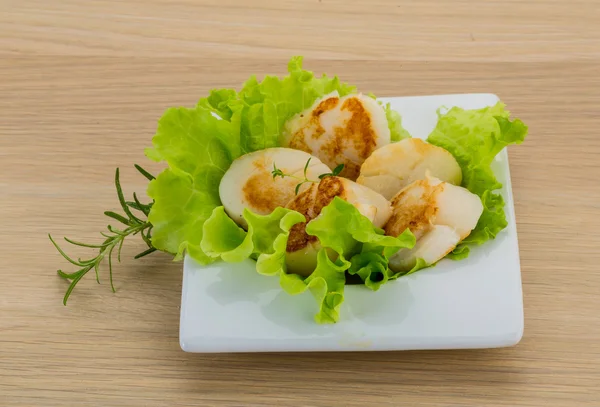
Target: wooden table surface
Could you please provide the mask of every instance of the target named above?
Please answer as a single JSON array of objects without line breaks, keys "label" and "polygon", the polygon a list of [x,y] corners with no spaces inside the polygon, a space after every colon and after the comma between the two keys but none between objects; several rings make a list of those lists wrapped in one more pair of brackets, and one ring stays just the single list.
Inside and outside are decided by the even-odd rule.
[{"label": "wooden table surface", "polygon": [[[600,8],[595,0],[410,1],[282,0],[272,3],[263,0],[93,1],[0,0],[0,379],[0,406],[188,406],[192,405],[283,406],[600,406],[600,166],[597,161],[600,155]],[[117,294],[111,293],[104,268],[102,286],[89,277],[78,286],[67,308],[60,303],[67,284],[56,276],[56,268],[70,268],[51,246],[46,233],[93,240],[106,224],[102,211],[117,208],[112,182],[115,167],[120,166],[126,192],[145,191],[145,181],[135,174],[132,163],[146,163],[142,148],[149,145],[158,118],[168,106],[191,106],[213,87],[236,87],[252,73],[283,73],[289,56],[304,54],[306,66],[315,71],[339,74],[342,78],[380,96],[435,94],[459,92],[490,92],[498,94],[531,129],[526,144],[509,150],[519,233],[525,309],[525,336],[517,347],[493,350],[316,354],[186,354],[179,349],[178,332],[182,266],[159,254],[135,262],[132,258],[142,243],[126,245],[124,262],[115,269]],[[155,172],[161,165],[148,165]]]}]

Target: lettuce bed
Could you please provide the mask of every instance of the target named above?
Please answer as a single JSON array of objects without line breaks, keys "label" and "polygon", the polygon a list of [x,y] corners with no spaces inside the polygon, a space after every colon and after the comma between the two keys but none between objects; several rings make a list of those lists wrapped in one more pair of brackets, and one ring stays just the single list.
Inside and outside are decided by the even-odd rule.
[{"label": "lettuce bed", "polygon": [[[339,318],[339,307],[343,300],[347,273],[359,276],[366,286],[376,292],[383,284],[401,276],[390,272],[387,259],[400,249],[413,247],[416,239],[408,230],[398,237],[386,236],[353,206],[336,197],[323,211],[321,216],[307,225],[307,233],[318,237],[322,246],[315,271],[308,278],[286,273],[285,252],[288,235],[292,226],[305,220],[302,214],[280,207],[268,216],[261,216],[246,210],[244,216],[249,226],[246,232],[226,215],[219,199],[219,182],[235,158],[250,152],[277,146],[283,126],[289,118],[312,105],[315,100],[333,91],[343,96],[357,91],[354,87],[327,76],[317,77],[302,68],[302,57],[294,57],[288,65],[289,75],[283,78],[268,75],[260,82],[252,76],[239,92],[232,89],[215,89],[194,108],[170,108],[159,121],[158,130],[145,154],[154,161],[166,161],[168,167],[149,183],[148,194],[154,201],[147,220],[153,225],[152,245],[157,249],[171,253],[179,260],[186,253],[203,265],[215,261],[238,262],[250,258],[256,260],[257,273],[279,277],[282,289],[293,295],[309,290],[317,300],[319,309],[314,319],[320,323],[336,322]],[[495,106],[477,110],[450,109],[447,113],[439,113],[439,122],[427,141],[449,151],[457,160],[463,172],[463,186],[481,197],[485,209],[475,230],[448,256],[457,259],[468,257],[469,246],[482,243],[495,237],[506,225],[503,197],[493,192],[502,186],[494,176],[490,166],[494,158],[506,145],[523,142],[528,128],[519,120],[511,121],[504,105],[500,103]],[[393,142],[410,136],[402,127],[400,115],[387,105],[385,109]],[[419,261],[411,273],[428,266]]]}]

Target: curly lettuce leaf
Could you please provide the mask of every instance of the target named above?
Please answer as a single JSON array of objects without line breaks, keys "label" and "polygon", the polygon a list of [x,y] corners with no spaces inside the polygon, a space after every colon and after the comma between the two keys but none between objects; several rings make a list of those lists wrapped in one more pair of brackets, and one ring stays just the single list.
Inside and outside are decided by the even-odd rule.
[{"label": "curly lettuce leaf", "polygon": [[306,233],[317,237],[323,247],[330,248],[339,254],[342,259],[344,260],[359,248],[359,243],[365,243],[374,246],[395,248],[396,251],[405,246],[403,241],[397,238],[390,236],[385,236],[380,229],[376,228],[369,219],[362,215],[355,206],[336,196],[327,206],[323,208],[320,215],[309,223],[306,228]]},{"label": "curly lettuce leaf", "polygon": [[[154,180],[148,190],[155,202],[150,215],[150,222],[155,223],[153,243],[157,249],[174,253],[178,260],[186,249],[197,260],[204,263],[210,261],[211,257],[205,255],[199,245],[202,238],[203,223],[220,203],[218,195],[218,186],[223,175],[235,158],[250,152],[279,145],[279,139],[285,122],[294,115],[311,106],[316,99],[336,90],[342,96],[357,92],[356,88],[341,82],[338,77],[316,76],[302,67],[303,57],[293,57],[288,64],[288,75],[284,77],[266,76],[260,83],[253,75],[238,93],[233,89],[214,89],[207,97],[200,99],[195,109],[177,108],[168,109],[159,121],[158,129],[152,141],[153,147],[146,149],[146,155],[156,161],[166,161],[170,168],[158,181]],[[410,136],[401,126],[400,116],[387,105],[386,114],[394,140]],[[175,201],[175,196],[184,201]]]},{"label": "curly lettuce leaf", "polygon": [[[200,107],[192,109],[186,108],[169,108],[159,120],[157,132],[152,139],[153,147],[145,149],[147,156],[156,161],[166,161],[170,168],[175,168],[189,174],[195,179],[205,181],[209,179],[214,180],[216,173],[223,174],[229,167],[233,159],[241,155],[239,140],[236,139],[234,129],[231,122],[214,117],[210,110]],[[219,177],[215,185],[218,189]],[[212,182],[212,188],[216,187]]]},{"label": "curly lettuce leaf", "polygon": [[[221,178],[234,159],[246,153],[270,147],[277,146],[282,127],[286,120],[310,105],[318,98],[334,90],[344,95],[355,91],[354,87],[341,83],[338,78],[315,77],[311,71],[302,70],[302,57],[294,57],[288,65],[289,75],[283,78],[268,76],[260,83],[253,77],[249,79],[239,93],[232,89],[215,89],[193,109],[179,108],[168,109],[159,122],[157,132],[152,141],[154,147],[146,149],[146,155],[156,161],[166,161],[170,167],[161,179],[152,181],[148,192],[155,202],[150,215],[150,222],[155,223],[153,242],[156,248],[173,253],[178,260],[186,249],[196,260],[205,263],[212,258],[205,255],[199,244],[202,239],[203,224],[220,203],[218,189]],[[174,196],[185,200],[176,201]]]},{"label": "curly lettuce leaf", "polygon": [[[390,103],[385,104],[381,101],[378,100],[378,102],[384,109],[386,117],[390,131],[390,136],[391,142],[396,142],[406,138],[410,138],[412,137],[408,131],[402,126],[402,118],[398,111],[393,110]],[[374,99],[378,99],[373,93],[369,93],[368,96]]]},{"label": "curly lettuce leaf", "polygon": [[285,259],[287,239],[292,226],[305,220],[304,216],[297,212],[283,208],[278,208],[269,215],[258,215],[246,210],[243,215],[248,224],[248,233],[239,227],[225,212],[223,206],[214,209],[210,218],[205,221],[201,248],[207,256],[215,259],[219,258],[227,262],[239,262],[249,258],[257,259],[256,268],[258,273],[269,276],[279,276],[282,289],[293,296],[309,290],[315,298],[320,308],[314,318],[319,323],[334,323],[339,319],[339,307],[343,301],[345,278],[344,272],[349,265],[341,262],[334,262],[329,259],[324,248],[317,256],[317,267],[309,277],[303,278],[297,275],[286,273]]},{"label": "curly lettuce leaf", "polygon": [[502,195],[492,193],[489,189],[482,194],[481,199],[483,206],[483,211],[476,227],[467,238],[462,241],[447,257],[454,260],[459,260],[468,257],[469,253],[469,245],[478,245],[495,238],[498,233],[508,225],[504,210],[504,201]]},{"label": "curly lettuce leaf", "polygon": [[305,279],[297,275],[282,273],[280,275],[280,285],[288,294],[297,295],[309,290],[315,298],[319,305],[319,309],[314,318],[318,324],[335,323],[339,320],[339,309],[344,300],[345,272],[348,268],[348,264],[339,260],[334,262],[329,258],[325,249],[321,249],[317,255],[317,266],[311,275]]},{"label": "curly lettuce leaf", "polygon": [[323,247],[333,250],[338,254],[338,261],[340,265],[347,265],[349,274],[356,274],[364,281],[365,285],[375,291],[395,274],[388,267],[390,257],[402,248],[413,248],[416,242],[415,236],[408,229],[398,237],[386,236],[382,230],[375,227],[370,220],[361,214],[355,206],[337,197],[321,211],[321,215],[308,224],[306,230],[308,234],[316,236]]},{"label": "curly lettuce leaf", "polygon": [[336,90],[341,95],[346,95],[356,91],[355,87],[343,83],[336,77],[330,78],[325,75],[319,78],[315,77],[313,73],[302,68],[302,57],[293,57],[288,64],[289,75],[283,78],[268,75],[259,83],[254,75],[245,83],[239,94],[240,99],[244,105],[242,110],[241,131],[248,143],[248,150],[252,151],[279,146],[279,141],[285,122],[298,113],[309,107],[319,98]]},{"label": "curly lettuce leaf", "polygon": [[372,252],[364,252],[354,256],[351,260],[351,266],[348,270],[349,274],[355,274],[359,276],[367,287],[374,291],[376,291],[388,282],[414,273],[423,269],[434,266],[426,263],[423,259],[418,258],[411,270],[401,273],[396,273],[389,268],[389,257],[380,253]]},{"label": "curly lettuce leaf", "polygon": [[383,246],[371,241],[363,243],[361,252],[353,256],[350,261],[351,265],[348,272],[359,276],[366,286],[375,292],[383,285],[389,281],[418,270],[424,267],[423,261],[417,262],[418,268],[413,268],[407,273],[396,273],[389,268],[389,260],[396,252],[402,248],[412,248],[416,243],[416,238],[408,228],[402,234],[395,239],[393,245]]},{"label": "curly lettuce leaf", "polygon": [[354,275],[358,275],[367,287],[374,291],[376,291],[383,285],[388,282],[390,276],[388,264],[389,264],[389,259],[381,253],[379,253],[372,251],[365,252],[354,255],[351,259],[351,265],[348,271],[349,274]]},{"label": "curly lettuce leaf", "polygon": [[288,65],[289,74],[282,78],[268,75],[260,82],[253,75],[245,83],[239,93],[232,89],[216,89],[211,91],[209,96],[199,100],[197,107],[207,110],[232,124],[230,128],[232,148],[238,148],[240,153],[235,156],[267,148],[279,146],[279,139],[284,123],[294,115],[307,108],[318,98],[335,90],[344,95],[355,92],[355,87],[341,82],[337,77],[330,78],[325,75],[319,78],[315,77],[313,73],[302,68],[302,57],[293,57]]},{"label": "curly lettuce leaf", "polygon": [[176,260],[181,259],[185,251],[193,258],[202,264],[208,264],[213,260],[200,249],[200,243],[202,239],[202,228],[204,223],[210,216],[213,208],[220,204],[218,197],[204,191],[196,189],[192,177],[188,174],[176,169],[166,169],[154,180],[149,183],[147,194],[155,200],[148,218],[153,226],[152,243],[155,248],[174,254]]},{"label": "curly lettuce leaf", "polygon": [[254,248],[252,234],[239,227],[226,213],[223,206],[219,206],[214,208],[210,217],[204,222],[203,227],[202,239],[200,245],[203,252],[209,257],[217,259],[219,258],[230,263],[240,262],[248,258],[253,254]]},{"label": "curly lettuce leaf", "polygon": [[523,142],[527,134],[528,127],[519,119],[510,120],[510,114],[503,103],[499,102],[494,106],[481,109],[467,110],[455,107],[444,114],[439,113],[439,119],[435,128],[426,141],[447,150],[455,157],[461,168],[463,177],[462,186],[481,197],[484,209],[476,227],[472,232],[448,257],[455,259],[461,259],[467,257],[469,252],[468,246],[481,244],[495,237],[507,224],[502,196],[493,192],[503,186],[497,179],[492,170],[491,165],[496,155],[507,146]]},{"label": "curly lettuce leaf", "polygon": [[239,93],[231,89],[214,89],[208,97],[200,99],[198,106],[210,110],[225,120],[232,122],[237,130],[241,151],[245,153],[278,146],[283,127],[286,121],[298,113],[312,105],[315,100],[336,90],[341,96],[356,92],[355,87],[341,82],[338,77],[331,78],[325,75],[319,78],[315,77],[313,73],[302,68],[302,57],[293,57],[288,64],[288,75],[282,78],[268,74],[260,83],[254,75],[245,82]]},{"label": "curly lettuce leaf", "polygon": [[390,137],[392,142],[396,142],[406,138],[411,138],[410,134],[407,130],[403,128],[401,115],[396,111],[392,109],[390,104],[388,102],[384,108],[390,131]]},{"label": "curly lettuce leaf", "polygon": [[276,275],[285,271],[285,255],[287,241],[291,227],[298,223],[306,221],[304,216],[297,212],[280,207],[275,209],[270,215],[259,215],[245,209],[243,215],[248,225],[247,232],[236,224],[226,213],[222,205],[213,209],[210,217],[203,224],[203,237],[200,244],[201,248],[206,255],[215,259],[219,258],[230,263],[240,262],[249,258],[257,259],[257,272],[264,275]]},{"label": "curly lettuce leaf", "polygon": [[200,107],[194,109],[176,108],[168,109],[159,121],[157,133],[153,138],[153,147],[146,150],[147,156],[157,161],[166,161],[170,167],[149,183],[148,195],[155,200],[148,218],[153,225],[152,244],[158,249],[175,254],[179,260],[186,250],[195,259],[204,264],[211,261],[200,248],[202,237],[203,224],[211,215],[214,208],[220,205],[218,189],[221,178],[232,162],[241,152],[232,123],[213,116],[210,110]]},{"label": "curly lettuce leaf", "polygon": [[248,223],[248,234],[252,236],[254,250],[254,254],[258,255],[256,268],[258,273],[264,275],[277,275],[286,272],[285,259],[287,242],[291,228],[296,224],[305,221],[304,215],[288,209],[278,207],[269,215],[260,215],[254,214],[245,208],[244,213],[244,217]]},{"label": "curly lettuce leaf", "polygon": [[503,103],[499,102],[494,106],[481,109],[469,110],[454,107],[444,114],[439,113],[439,119],[435,128],[428,138],[428,142],[446,149],[454,156],[461,167],[463,174],[463,186],[480,196],[487,190],[495,190],[502,186],[495,177],[491,168],[491,164],[497,154],[510,144],[519,144],[523,142],[527,133],[527,127],[520,119],[510,120],[510,114]]},{"label": "curly lettuce leaf", "polygon": [[421,258],[417,258],[414,266],[409,270],[405,272],[400,273],[396,273],[392,272],[392,274],[389,278],[389,280],[394,280],[401,277],[407,276],[423,269],[433,267],[438,263],[430,264],[428,264],[425,260]]},{"label": "curly lettuce leaf", "polygon": [[232,109],[230,105],[238,98],[238,93],[233,89],[221,88],[223,89],[215,89],[211,91],[208,97],[202,98],[197,105],[211,111],[216,114],[221,118],[225,120],[230,121],[233,115],[234,109]]}]

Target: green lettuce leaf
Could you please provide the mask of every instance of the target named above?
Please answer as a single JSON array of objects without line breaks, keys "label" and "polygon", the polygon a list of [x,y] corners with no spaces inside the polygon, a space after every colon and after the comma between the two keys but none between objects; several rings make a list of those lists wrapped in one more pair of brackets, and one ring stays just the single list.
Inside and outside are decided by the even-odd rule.
[{"label": "green lettuce leaf", "polygon": [[484,209],[476,227],[467,238],[466,238],[450,253],[449,257],[454,260],[459,260],[468,257],[469,251],[469,245],[478,245],[495,238],[497,234],[507,226],[507,222],[504,210],[504,201],[502,195],[493,193],[489,189],[481,194],[481,199]]},{"label": "green lettuce leaf", "polygon": [[439,113],[439,119],[435,128],[428,138],[427,142],[441,147],[452,153],[460,165],[463,172],[463,186],[481,197],[486,190],[495,190],[502,186],[496,179],[491,168],[491,164],[497,154],[510,144],[519,144],[524,141],[527,131],[527,127],[520,119],[510,120],[510,114],[503,103],[499,102],[495,105],[481,109],[467,110],[455,107],[444,114]]},{"label": "green lettuce leaf", "polygon": [[238,93],[233,89],[225,89],[215,89],[211,91],[208,97],[200,99],[197,106],[202,107],[215,113],[221,118],[230,122],[234,111],[230,105],[238,99]]},{"label": "green lettuce leaf", "polygon": [[166,169],[149,183],[147,194],[155,200],[148,217],[153,226],[152,243],[155,248],[174,254],[176,260],[181,259],[185,250],[193,258],[202,264],[208,264],[213,260],[200,249],[203,224],[210,216],[213,208],[220,204],[217,197],[194,188],[194,181],[190,175],[177,169]]},{"label": "green lettuce leaf", "polygon": [[200,107],[194,109],[176,108],[168,109],[159,122],[157,133],[153,138],[153,147],[146,150],[147,156],[157,161],[166,160],[170,168],[165,170],[154,180],[149,183],[148,195],[155,200],[148,218],[153,226],[152,244],[158,249],[175,254],[179,260],[186,249],[193,258],[202,263],[207,263],[211,261],[203,252],[200,247],[204,222],[210,217],[214,208],[220,205],[218,190],[221,178],[232,162],[241,153],[232,123],[214,117],[210,110]]},{"label": "green lettuce leaf", "polygon": [[403,128],[401,115],[396,111],[392,109],[390,104],[388,103],[384,106],[385,110],[386,116],[388,122],[388,126],[390,130],[390,136],[392,142],[396,142],[406,138],[410,138],[411,136],[409,132]]},{"label": "green lettuce leaf", "polygon": [[237,225],[226,213],[223,206],[215,207],[211,215],[205,222],[203,226],[203,236],[200,246],[204,253],[211,258],[219,258],[229,263],[239,262],[252,257],[257,260],[257,271],[264,275],[277,275],[281,272],[285,272],[285,256],[287,240],[292,226],[305,220],[304,216],[297,212],[283,208],[276,208],[270,215],[257,215],[246,209],[242,215],[248,224],[247,232]]},{"label": "green lettuce leaf", "polygon": [[356,207],[336,196],[327,206],[323,208],[320,215],[309,223],[306,228],[307,234],[316,236],[323,247],[330,248],[340,255],[343,261],[360,247],[360,242],[376,247],[385,247],[394,248],[396,251],[405,246],[403,240],[390,236],[385,236],[382,231],[374,226],[371,221],[360,213]]},{"label": "green lettuce leaf", "polygon": [[254,254],[258,255],[257,262],[257,273],[265,275],[277,275],[286,272],[285,259],[287,242],[290,230],[295,224],[305,221],[304,215],[288,209],[278,207],[271,214],[263,216],[254,214],[246,209],[244,212],[244,217],[248,223],[248,234],[252,236],[254,249]]},{"label": "green lettuce leaf", "polygon": [[325,249],[321,249],[317,255],[317,266],[311,275],[304,280],[299,275],[282,273],[280,275],[280,285],[286,292],[292,295],[297,295],[309,290],[315,298],[319,305],[319,309],[315,316],[315,321],[320,324],[335,323],[339,320],[339,309],[344,300],[345,272],[348,268],[348,264],[339,260],[334,262],[329,258]]},{"label": "green lettuce leaf", "polygon": [[338,254],[338,261],[340,265],[345,265],[350,274],[357,274],[364,282],[366,286],[376,291],[379,287],[387,282],[394,273],[388,267],[390,257],[402,248],[413,248],[416,242],[415,236],[408,229],[398,237],[386,236],[382,230],[377,228],[351,204],[337,197],[321,211],[321,215],[309,223],[306,229],[307,233],[318,238],[321,245],[334,251]]},{"label": "green lettuce leaf", "polygon": [[302,68],[302,57],[293,57],[288,64],[288,75],[282,78],[268,74],[260,83],[254,75],[245,82],[239,93],[231,89],[217,89],[212,91],[208,97],[200,99],[197,106],[205,108],[215,113],[225,120],[235,122],[241,149],[243,153],[279,146],[279,142],[285,122],[296,114],[311,106],[315,100],[336,90],[342,96],[356,92],[355,87],[341,82],[337,77],[330,78],[325,75],[319,78],[315,77],[313,73]]},{"label": "green lettuce leaf", "polygon": [[[302,68],[302,57],[294,57],[288,65],[289,75],[283,78],[267,75],[261,82],[252,76],[238,92],[232,89],[214,89],[192,109],[182,108],[169,108],[161,118],[150,148],[146,149],[146,155],[156,161],[165,161],[169,166],[148,185],[148,194],[155,201],[148,218],[153,225],[152,244],[158,249],[172,253],[180,260],[185,252],[203,265],[219,259],[229,262],[238,262],[248,258],[256,260],[258,273],[279,276],[282,287],[292,295],[309,290],[317,299],[320,308],[315,318],[319,323],[335,322],[339,319],[338,309],[343,300],[345,272],[351,265],[351,256],[361,251],[365,253],[379,251],[384,258],[407,244],[396,238],[385,236],[351,205],[337,199],[327,208],[317,222],[311,222],[314,234],[323,240],[325,248],[318,254],[317,269],[307,278],[285,273],[285,251],[290,228],[295,224],[304,220],[301,214],[281,208],[266,216],[260,216],[245,210],[244,217],[248,223],[248,231],[243,230],[228,217],[221,205],[218,190],[221,179],[233,160],[246,153],[266,148],[278,146],[284,124],[291,117],[312,105],[316,99],[334,91],[343,96],[357,92],[354,87],[341,82],[337,77],[317,76]],[[393,140],[410,137],[402,127],[400,117],[388,104],[385,108]],[[372,256],[372,261],[362,260],[364,270],[377,269],[378,259]],[[342,231],[337,236],[327,229],[333,225]],[[362,271],[360,275],[374,281],[377,277]],[[335,252],[339,253],[335,262],[326,255]]]},{"label": "green lettuce leaf", "polygon": [[230,263],[240,262],[250,257],[254,251],[254,244],[251,233],[248,233],[237,225],[226,213],[223,206],[219,206],[214,208],[210,217],[204,222],[203,227],[202,239],[200,245],[203,252],[208,256],[215,259],[219,258]]},{"label": "green lettuce leaf", "polygon": [[194,180],[211,181],[211,188],[218,188],[219,174],[223,174],[228,168],[233,160],[241,155],[239,140],[235,138],[235,133],[231,122],[214,117],[210,110],[200,107],[194,109],[184,108],[169,108],[159,120],[157,132],[152,140],[153,147],[146,149],[146,155],[156,161],[166,161],[170,168],[174,168],[190,174]]},{"label": "green lettuce leaf", "polygon": [[355,91],[354,87],[341,83],[338,78],[315,77],[311,71],[302,70],[302,57],[294,57],[288,65],[289,75],[283,78],[268,76],[259,83],[254,76],[247,81],[239,93],[232,89],[215,89],[205,98],[200,99],[195,109],[179,108],[168,109],[159,121],[157,132],[152,141],[154,147],[146,149],[146,155],[156,161],[167,161],[169,168],[163,176],[151,182],[148,191],[155,202],[148,219],[154,224],[153,244],[158,249],[174,253],[179,260],[186,249],[191,256],[202,263],[208,263],[212,258],[204,253],[199,244],[202,239],[204,223],[220,203],[218,189],[221,178],[234,159],[246,153],[279,145],[281,130],[286,120],[311,105],[317,98],[335,90],[344,95]]},{"label": "green lettuce leaf", "polygon": [[[391,142],[396,142],[406,138],[410,138],[412,137],[408,131],[403,128],[401,115],[396,111],[391,108],[391,104],[389,103],[384,104],[381,100],[377,102],[384,108],[388,125],[389,130],[390,128],[390,136]],[[373,93],[369,93],[368,96],[374,99],[378,99]]]},{"label": "green lettuce leaf", "polygon": [[252,151],[279,146],[285,122],[296,114],[311,106],[317,99],[329,93],[336,91],[343,96],[357,91],[354,87],[341,82],[337,77],[330,78],[324,75],[318,79],[313,73],[302,68],[302,57],[293,57],[288,65],[289,75],[283,78],[268,75],[259,83],[254,75],[245,83],[238,95],[243,104],[241,126],[241,131],[244,139],[248,141],[248,150]]},{"label": "green lettuce leaf", "polygon": [[368,251],[354,255],[351,259],[351,265],[348,271],[349,274],[354,275],[358,275],[367,287],[374,291],[376,291],[383,285],[388,282],[390,275],[388,264],[389,264],[389,259],[381,253],[378,253],[374,251]]},{"label": "green lettuce leaf", "polygon": [[426,141],[445,149],[455,157],[462,170],[463,179],[462,186],[481,197],[484,209],[475,229],[448,257],[455,259],[461,259],[467,257],[469,252],[469,245],[481,244],[495,237],[507,224],[502,196],[493,192],[503,186],[496,178],[492,170],[491,165],[496,155],[509,144],[519,144],[524,141],[527,134],[527,126],[519,119],[510,120],[510,114],[503,103],[499,102],[494,106],[481,109],[467,110],[455,107],[443,115],[438,112],[439,118],[437,125]]},{"label": "green lettuce leaf", "polygon": [[383,285],[389,281],[398,278],[399,276],[409,274],[425,267],[424,261],[417,261],[416,267],[405,273],[396,273],[389,268],[389,260],[396,252],[402,248],[413,248],[416,242],[416,238],[408,228],[403,233],[394,240],[392,245],[380,245],[375,241],[369,241],[362,244],[362,249],[360,253],[353,256],[350,261],[351,265],[348,271],[349,274],[355,274],[359,276],[367,287],[374,291],[376,291]]},{"label": "green lettuce leaf", "polygon": [[319,323],[335,323],[339,318],[339,307],[343,301],[345,278],[344,273],[349,264],[341,262],[334,262],[329,259],[324,248],[318,253],[316,270],[305,279],[297,275],[286,273],[285,258],[287,240],[292,226],[305,220],[304,216],[297,212],[283,208],[278,208],[269,215],[258,215],[246,210],[243,215],[248,224],[248,233],[239,227],[225,212],[223,206],[214,209],[210,217],[205,221],[201,248],[206,255],[215,259],[219,258],[227,262],[239,262],[249,258],[257,259],[256,268],[258,273],[269,276],[279,276],[282,289],[293,296],[309,290],[315,298],[320,308],[314,318]]}]

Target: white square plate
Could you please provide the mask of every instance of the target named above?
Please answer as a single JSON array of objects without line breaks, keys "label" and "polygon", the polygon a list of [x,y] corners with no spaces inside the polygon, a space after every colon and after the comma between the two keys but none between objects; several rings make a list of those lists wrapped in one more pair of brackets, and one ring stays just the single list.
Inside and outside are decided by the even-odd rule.
[{"label": "white square plate", "polygon": [[[338,351],[397,350],[501,347],[517,344],[522,337],[524,321],[518,244],[507,154],[504,149],[493,164],[494,173],[503,184],[501,192],[506,202],[507,227],[494,240],[472,249],[468,259],[460,261],[443,260],[435,266],[387,284],[375,293],[363,286],[345,286],[345,299],[340,312],[340,322],[333,325],[317,325],[312,318],[317,310],[315,300],[309,292],[292,297],[281,290],[277,277],[267,277],[257,274],[252,260],[235,265],[220,262],[204,267],[187,257],[184,264],[180,326],[180,345],[184,351],[195,352]],[[494,105],[498,100],[497,96],[489,94],[453,95],[382,98],[403,116],[403,124],[413,137],[426,138],[437,123],[436,111],[440,106],[472,109]]]}]

